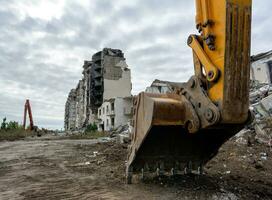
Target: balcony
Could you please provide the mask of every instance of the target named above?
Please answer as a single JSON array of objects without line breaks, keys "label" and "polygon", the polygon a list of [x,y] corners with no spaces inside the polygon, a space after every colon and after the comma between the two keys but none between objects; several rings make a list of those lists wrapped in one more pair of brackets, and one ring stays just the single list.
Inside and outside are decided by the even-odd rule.
[{"label": "balcony", "polygon": [[99,72],[101,72],[101,68],[102,70],[101,65],[97,64],[93,64],[93,70]]},{"label": "balcony", "polygon": [[94,77],[95,79],[99,79],[102,78],[102,74],[98,72],[94,72]]},{"label": "balcony", "polygon": [[114,116],[115,115],[115,111],[113,110],[109,110],[107,113],[106,111],[106,115],[109,116]]},{"label": "balcony", "polygon": [[94,91],[94,96],[98,98],[101,97],[102,97],[103,93],[102,91]]},{"label": "balcony", "polygon": [[100,80],[95,80],[94,82],[94,86],[97,87],[101,87],[102,85],[102,81]]}]

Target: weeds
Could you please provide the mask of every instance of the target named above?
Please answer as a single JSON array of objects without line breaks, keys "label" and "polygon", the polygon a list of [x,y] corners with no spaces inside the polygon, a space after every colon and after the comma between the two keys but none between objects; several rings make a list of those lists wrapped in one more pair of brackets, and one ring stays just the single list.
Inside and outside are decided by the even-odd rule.
[{"label": "weeds", "polygon": [[28,136],[32,136],[33,134],[33,132],[24,130],[23,126],[19,125],[19,123],[15,121],[11,121],[7,122],[6,116],[5,119],[4,117],[1,124],[0,135],[0,141],[5,141],[3,140],[12,141],[22,139]]}]

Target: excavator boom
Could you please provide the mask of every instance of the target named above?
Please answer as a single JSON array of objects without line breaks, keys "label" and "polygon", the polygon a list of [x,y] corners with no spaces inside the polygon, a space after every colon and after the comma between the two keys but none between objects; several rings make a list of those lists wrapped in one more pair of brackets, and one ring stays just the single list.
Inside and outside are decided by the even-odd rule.
[{"label": "excavator boom", "polygon": [[30,125],[29,124],[30,130],[33,130],[34,128],[32,113],[29,99],[27,99],[25,103],[24,109],[24,113],[23,124],[24,130],[26,127],[26,121],[27,113],[28,113]]},{"label": "excavator boom", "polygon": [[133,134],[128,156],[126,172],[127,182],[131,183],[133,172],[156,171],[159,175],[165,170],[173,172],[182,171],[189,173],[194,169],[201,173],[204,165],[217,154],[218,150],[224,142],[242,129],[249,119],[249,93],[251,14],[251,0],[196,0],[196,25],[199,35],[190,35],[187,42],[193,51],[195,75],[186,83],[180,83],[166,82],[172,90],[167,94],[158,94],[140,93],[134,100]]}]

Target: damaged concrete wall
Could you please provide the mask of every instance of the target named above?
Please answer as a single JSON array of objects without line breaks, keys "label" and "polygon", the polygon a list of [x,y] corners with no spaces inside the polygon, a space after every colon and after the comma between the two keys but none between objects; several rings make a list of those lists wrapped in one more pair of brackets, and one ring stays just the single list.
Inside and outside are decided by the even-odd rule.
[{"label": "damaged concrete wall", "polygon": [[65,117],[64,126],[65,130],[74,130],[76,126],[76,90],[74,89],[72,89],[69,94],[65,105]]},{"label": "damaged concrete wall", "polygon": [[[81,129],[81,128],[86,126],[89,122],[94,121],[94,117],[90,107],[90,94],[89,96],[90,90],[89,92],[90,84],[90,69],[92,65],[92,61],[84,61],[83,70],[82,74],[83,74],[82,80],[79,81],[76,88],[71,90],[73,98],[70,98],[70,93],[69,95],[66,102],[67,108],[65,108],[65,120],[64,124],[65,130],[76,130]],[[73,117],[71,117],[69,113],[74,113]]]},{"label": "damaged concrete wall", "polygon": [[272,83],[272,51],[270,51],[268,52],[259,54],[251,57],[251,80],[256,80],[260,82],[261,83]]},{"label": "damaged concrete wall", "polygon": [[84,110],[84,89],[83,84],[84,86],[83,80],[80,80],[76,89],[76,129],[78,129],[83,126],[84,120],[84,114],[83,116]]},{"label": "damaged concrete wall", "polygon": [[128,97],[122,98],[116,98],[115,101],[116,112],[115,119],[115,124],[114,128],[118,128],[117,127],[126,125],[131,120],[133,113],[132,96]]},{"label": "damaged concrete wall", "polygon": [[[116,97],[127,97],[131,95],[132,86],[131,81],[131,72],[128,66],[124,60],[122,60],[113,67],[106,73],[109,74],[105,77],[104,78],[104,93],[103,98],[104,100]],[[109,73],[113,71],[113,75],[110,76]],[[118,69],[118,74],[117,71],[112,70],[113,68],[116,69]]]}]

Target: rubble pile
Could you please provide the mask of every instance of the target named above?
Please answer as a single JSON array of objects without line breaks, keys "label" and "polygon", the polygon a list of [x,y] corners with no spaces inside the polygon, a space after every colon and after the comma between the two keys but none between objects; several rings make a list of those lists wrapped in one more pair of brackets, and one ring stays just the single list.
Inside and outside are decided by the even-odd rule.
[{"label": "rubble pile", "polygon": [[240,143],[244,143],[250,145],[255,142],[256,142],[270,146],[272,146],[272,89],[272,84],[259,83],[258,81],[250,81],[250,93],[249,97],[250,101],[250,109],[254,115],[254,121],[250,124],[244,129],[239,133],[235,136],[236,141]]},{"label": "rubble pile", "polygon": [[128,123],[127,125],[120,126],[115,129],[111,131],[110,136],[112,138],[116,138],[116,141],[122,144],[125,143],[129,143],[130,141],[130,135],[132,132],[132,125],[131,127]]}]

